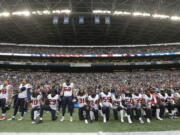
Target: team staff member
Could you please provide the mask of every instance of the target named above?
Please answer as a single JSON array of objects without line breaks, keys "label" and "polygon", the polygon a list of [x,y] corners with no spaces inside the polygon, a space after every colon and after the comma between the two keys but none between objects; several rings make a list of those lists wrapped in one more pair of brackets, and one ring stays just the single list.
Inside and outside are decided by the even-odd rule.
[{"label": "team staff member", "polygon": [[68,110],[70,114],[70,122],[74,121],[73,120],[73,103],[72,99],[73,101],[74,91],[74,84],[69,81],[71,80],[67,79],[65,83],[63,83],[61,94],[62,98],[62,117],[60,121],[64,121],[65,111],[66,113],[66,107],[68,107]]}]

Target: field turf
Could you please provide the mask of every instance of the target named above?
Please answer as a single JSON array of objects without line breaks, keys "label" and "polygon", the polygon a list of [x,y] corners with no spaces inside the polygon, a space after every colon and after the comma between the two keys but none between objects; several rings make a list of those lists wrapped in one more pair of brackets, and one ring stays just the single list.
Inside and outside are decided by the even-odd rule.
[{"label": "field turf", "polygon": [[[167,118],[162,121],[160,121],[153,119],[151,123],[140,124],[138,121],[134,121],[133,124],[123,123],[123,124],[118,121],[114,121],[112,115],[111,116],[111,120],[105,124],[103,123],[101,118],[98,122],[88,123],[90,124],[85,124],[84,121],[79,121],[77,115],[77,110],[76,108],[74,115],[74,119],[76,119],[72,122],[69,122],[69,114],[66,114],[66,119],[64,122],[60,122],[60,120],[55,121],[51,121],[50,118],[50,113],[45,113],[45,115],[43,123],[39,124],[31,124],[30,116],[30,112],[25,114],[25,118],[23,121],[13,120],[15,121],[11,121],[3,120],[5,121],[0,121],[0,132],[100,132],[98,131],[107,132],[121,132],[130,131],[128,132],[135,131],[159,131],[176,130],[180,130],[180,118],[178,118],[171,120]],[[11,116],[12,112],[12,110],[8,112],[8,118]],[[17,118],[19,118],[19,114],[18,113]],[[57,116],[60,117],[60,114]]]}]

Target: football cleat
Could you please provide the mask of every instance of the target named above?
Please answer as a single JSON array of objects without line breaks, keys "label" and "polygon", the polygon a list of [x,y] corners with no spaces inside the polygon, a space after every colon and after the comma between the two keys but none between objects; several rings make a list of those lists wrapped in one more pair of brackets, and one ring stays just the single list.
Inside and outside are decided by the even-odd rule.
[{"label": "football cleat", "polygon": [[148,117],[147,119],[147,123],[151,123],[150,119]]},{"label": "football cleat", "polygon": [[124,123],[124,119],[121,119],[121,123]]},{"label": "football cleat", "polygon": [[161,121],[163,120],[163,119],[159,117],[156,118]]},{"label": "football cleat", "polygon": [[36,121],[33,121],[30,123],[35,124],[36,124]]},{"label": "football cleat", "polygon": [[141,117],[139,120],[141,124],[144,124],[144,122]]},{"label": "football cleat", "polygon": [[64,117],[63,115],[60,121],[63,122],[64,121]]},{"label": "football cleat", "polygon": [[86,118],[85,120],[85,124],[88,124],[88,120]]},{"label": "football cleat", "polygon": [[15,120],[15,117],[11,117],[13,118],[9,118],[8,121]]},{"label": "football cleat", "polygon": [[21,117],[17,120],[20,121],[24,120],[23,119],[23,117]]},{"label": "football cleat", "polygon": [[71,115],[70,120],[70,122],[73,122],[73,117]]}]

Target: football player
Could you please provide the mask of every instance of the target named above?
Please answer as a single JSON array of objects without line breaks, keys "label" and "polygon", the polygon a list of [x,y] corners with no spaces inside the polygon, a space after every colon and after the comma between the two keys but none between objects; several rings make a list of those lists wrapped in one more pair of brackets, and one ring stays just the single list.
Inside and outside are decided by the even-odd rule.
[{"label": "football player", "polygon": [[110,114],[110,108],[112,108],[111,99],[111,94],[108,89],[107,87],[104,87],[102,92],[100,94],[100,100],[101,98],[100,103],[101,108],[102,106],[103,118],[103,122],[105,123],[109,120]]},{"label": "football player", "polygon": [[166,104],[167,94],[167,92],[166,94],[164,89],[161,89],[159,93],[157,95],[159,100],[157,101],[159,101],[158,104],[160,111],[160,113],[158,109],[157,111],[156,114],[157,112],[157,119],[159,120],[163,120],[162,116],[163,118],[165,111]]},{"label": "football player", "polygon": [[60,121],[62,121],[60,122],[64,121],[64,118],[66,110],[66,106],[68,106],[68,110],[70,113],[70,122],[73,122],[73,104],[74,88],[74,84],[70,82],[70,81],[68,78],[64,84],[63,82],[61,94],[62,98],[62,117]]},{"label": "football player", "polygon": [[1,86],[0,84],[0,106],[2,110],[2,117],[1,115],[0,120],[4,120],[6,117],[6,110],[7,112],[6,106],[10,105],[12,101],[12,92],[13,94],[12,84],[11,86],[7,80],[6,81],[5,80]]},{"label": "football player", "polygon": [[113,109],[114,119],[117,120],[118,120],[118,112],[120,112],[120,119],[122,123],[124,123],[124,119],[123,112],[124,114],[123,110],[124,106],[122,104],[122,97],[120,95],[120,91],[116,91],[115,93],[116,94],[112,96],[112,101]]},{"label": "football player", "polygon": [[132,94],[133,106],[135,107],[133,107],[135,111],[136,115],[136,119],[137,117],[141,124],[142,124],[145,122],[143,121],[141,112],[142,110],[141,111],[142,105],[141,107],[142,103],[142,94],[138,91],[137,90]]},{"label": "football player", "polygon": [[169,117],[169,118],[173,119],[171,118],[174,118],[175,114],[175,109],[174,108],[175,104],[174,99],[174,95],[173,95],[171,90],[167,90],[167,94],[166,103],[166,108],[168,109]]},{"label": "football player", "polygon": [[81,88],[77,94],[77,100],[79,105],[79,109],[78,113],[79,117],[79,120],[85,120],[85,123],[88,124],[89,116],[89,109],[87,105],[87,99],[88,95],[86,94],[85,90]]},{"label": "football player", "polygon": [[24,79],[20,85],[19,88],[18,94],[18,98],[15,104],[14,108],[14,112],[12,118],[8,119],[9,120],[15,120],[15,117],[19,109],[20,109],[21,115],[22,116],[18,119],[19,121],[23,120],[24,113],[25,109],[25,103],[27,99],[27,91],[33,87],[28,83],[27,83],[25,79]]},{"label": "football player", "polygon": [[31,116],[32,124],[38,123],[37,122],[36,118],[37,120],[37,114],[40,109],[40,105],[42,104],[42,94],[41,96],[39,92],[33,92],[31,98],[32,108],[31,112]]},{"label": "football player", "polygon": [[51,112],[51,117],[52,121],[58,120],[57,119],[56,113],[58,105],[59,95],[55,92],[57,91],[52,90],[50,94],[48,94],[47,99],[43,105],[41,105],[40,110],[40,124],[42,122],[43,118],[43,113],[44,111],[48,111]]},{"label": "football player", "polygon": [[142,95],[143,100],[142,101],[142,106],[144,110],[146,115],[145,115],[147,122],[148,123],[152,122],[150,120],[152,116],[152,112],[151,109],[152,105],[153,97],[150,91],[148,89],[147,91],[146,89],[145,94]]},{"label": "football player", "polygon": [[180,89],[177,89],[175,93],[174,94],[175,108],[177,108],[179,117],[180,115]]},{"label": "football player", "polygon": [[128,121],[129,124],[133,123],[132,122],[131,118],[133,111],[133,106],[132,93],[130,91],[126,90],[124,96],[122,98],[123,102],[122,102],[124,107],[125,107],[126,114]]},{"label": "football player", "polygon": [[93,121],[91,120],[96,120],[97,121],[99,116],[98,113],[99,106],[99,102],[100,98],[98,94],[96,94],[96,90],[92,90],[90,95],[88,97],[88,103],[90,107],[90,120]]}]

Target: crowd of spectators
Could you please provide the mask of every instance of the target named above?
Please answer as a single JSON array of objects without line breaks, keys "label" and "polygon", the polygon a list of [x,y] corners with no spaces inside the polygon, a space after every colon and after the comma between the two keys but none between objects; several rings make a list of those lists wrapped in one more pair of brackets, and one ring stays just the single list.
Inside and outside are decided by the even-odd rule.
[{"label": "crowd of spectators", "polygon": [[62,73],[48,72],[44,72],[38,71],[40,72],[18,71],[8,71],[0,70],[0,85],[4,80],[8,79],[13,86],[18,89],[19,84],[20,84],[22,79],[27,79],[29,83],[33,86],[33,90],[40,87],[44,89],[45,88],[50,88],[54,86],[56,87],[60,87],[63,82],[67,79],[69,79],[74,83],[76,88],[80,88],[82,87],[88,90],[91,89],[97,89],[97,90],[105,86],[109,87],[111,89],[117,90],[117,89],[121,90],[132,89],[145,90],[149,88],[153,88],[157,90],[163,89],[167,89],[176,88],[180,87],[180,71],[176,70],[167,71],[146,71],[128,72],[124,72],[104,73],[106,72],[100,73]]},{"label": "crowd of spectators", "polygon": [[109,48],[61,48],[55,47],[57,48],[50,47],[52,48],[46,47],[35,47],[9,46],[0,46],[0,52],[5,53],[26,53],[35,54],[33,53],[40,54],[131,54],[148,53],[165,53],[180,52],[180,46],[176,45],[178,46],[161,46],[139,47],[130,47],[132,48],[127,47],[119,48],[121,47]]}]

